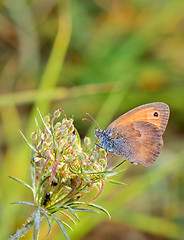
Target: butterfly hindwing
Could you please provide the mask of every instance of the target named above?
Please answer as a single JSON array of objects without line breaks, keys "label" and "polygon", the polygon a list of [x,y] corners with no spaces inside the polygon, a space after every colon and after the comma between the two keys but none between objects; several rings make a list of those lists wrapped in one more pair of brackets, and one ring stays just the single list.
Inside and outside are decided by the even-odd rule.
[{"label": "butterfly hindwing", "polygon": [[112,152],[117,155],[135,164],[140,164],[146,166],[152,165],[154,161],[155,161],[162,149],[163,143],[162,136],[160,130],[154,125],[148,122],[139,121],[137,122],[129,123],[117,126],[112,130],[116,133],[114,140],[113,138],[114,144],[114,149],[112,149]]}]

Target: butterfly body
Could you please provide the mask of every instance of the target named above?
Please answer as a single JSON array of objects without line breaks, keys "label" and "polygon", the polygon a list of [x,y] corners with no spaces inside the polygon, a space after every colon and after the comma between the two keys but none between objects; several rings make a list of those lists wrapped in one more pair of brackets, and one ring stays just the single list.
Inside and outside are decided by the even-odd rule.
[{"label": "butterfly body", "polygon": [[138,164],[146,166],[150,166],[156,160],[162,149],[163,144],[162,135],[166,127],[168,121],[169,115],[169,107],[164,103],[159,102],[155,103],[146,104],[136,108],[121,116],[109,125],[106,130],[96,129],[95,132],[95,136],[98,140],[98,146],[102,148],[107,152],[112,153],[125,159],[135,164]]},{"label": "butterfly body", "polygon": [[107,152],[114,152],[115,149],[117,144],[116,141],[118,139],[116,139],[111,136],[113,136],[113,132],[109,131],[101,130],[102,129],[97,129],[96,131],[95,129],[95,134],[96,138],[100,139],[99,140],[99,142],[98,146],[102,148]]}]

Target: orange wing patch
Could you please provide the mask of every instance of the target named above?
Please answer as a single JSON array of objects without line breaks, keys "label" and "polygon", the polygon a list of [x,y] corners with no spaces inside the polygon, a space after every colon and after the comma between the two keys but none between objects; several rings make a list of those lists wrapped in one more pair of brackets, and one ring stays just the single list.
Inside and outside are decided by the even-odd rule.
[{"label": "orange wing patch", "polygon": [[161,132],[162,133],[163,133],[166,127],[168,121],[169,115],[169,108],[167,104],[159,102],[155,103],[152,103],[143,105],[132,110],[128,112],[121,116],[113,122],[110,124],[108,128],[113,128],[123,124],[130,123],[130,122],[145,121],[153,124],[158,127]]}]

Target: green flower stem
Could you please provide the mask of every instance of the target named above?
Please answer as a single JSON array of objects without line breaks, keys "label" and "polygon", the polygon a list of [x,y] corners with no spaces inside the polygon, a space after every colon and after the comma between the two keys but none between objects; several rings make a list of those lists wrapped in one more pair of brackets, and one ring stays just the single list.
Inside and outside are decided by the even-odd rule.
[{"label": "green flower stem", "polygon": [[[22,228],[17,230],[17,231],[14,235],[9,238],[9,240],[17,240],[19,239],[32,228],[34,224],[35,212],[33,212],[32,216],[28,219],[28,223],[25,224]],[[42,218],[41,219],[42,221]]]}]

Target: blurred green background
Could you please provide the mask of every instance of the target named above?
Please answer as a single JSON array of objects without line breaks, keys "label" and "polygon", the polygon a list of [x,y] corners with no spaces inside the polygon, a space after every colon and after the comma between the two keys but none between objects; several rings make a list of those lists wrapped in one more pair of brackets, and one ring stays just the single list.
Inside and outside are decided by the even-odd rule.
[{"label": "blurred green background", "polygon": [[[157,0],[153,1],[139,0],[80,0],[76,1],[62,0],[5,0],[1,3],[0,26],[0,68],[1,72],[0,87],[0,179],[1,183],[0,196],[1,203],[0,208],[0,239],[4,240],[22,226],[27,218],[34,211],[31,207],[15,205],[9,203],[18,200],[32,201],[32,194],[22,186],[7,177],[11,175],[30,183],[30,150],[21,137],[18,131],[20,128],[28,139],[34,128],[34,116],[37,116],[36,106],[38,106],[43,116],[49,112],[53,112],[56,108],[63,108],[68,117],[74,115],[75,125],[82,138],[86,135],[91,137],[94,142],[94,126],[88,122],[81,121],[87,111],[97,120],[101,128],[106,128],[111,121],[125,112],[139,105],[156,101],[162,101],[168,104],[172,110],[169,122],[164,138],[164,147],[162,153],[153,166],[146,168],[125,163],[128,168],[125,174],[117,179],[126,182],[128,186],[124,187],[106,184],[104,192],[95,203],[103,206],[109,211],[112,217],[111,223],[104,214],[99,215],[83,213],[79,214],[80,220],[77,226],[73,226],[74,232],[69,231],[70,238],[75,240],[80,239],[87,240],[98,239],[149,240],[184,239],[184,64],[184,0]],[[51,235],[45,237],[48,227],[46,221],[43,221],[40,235],[40,239],[57,240],[64,238],[57,225],[53,224]],[[21,239],[31,239],[31,232]]]}]

